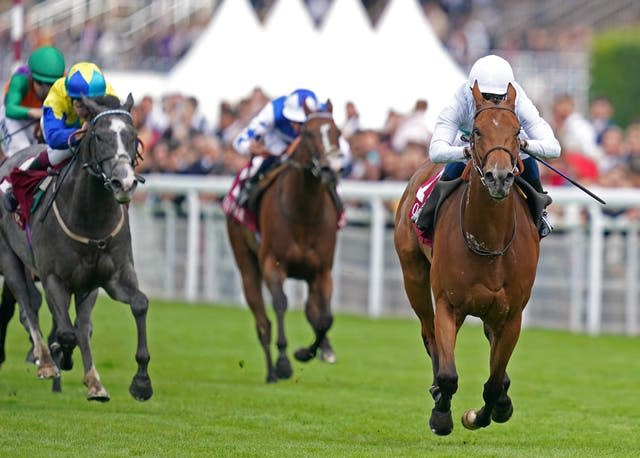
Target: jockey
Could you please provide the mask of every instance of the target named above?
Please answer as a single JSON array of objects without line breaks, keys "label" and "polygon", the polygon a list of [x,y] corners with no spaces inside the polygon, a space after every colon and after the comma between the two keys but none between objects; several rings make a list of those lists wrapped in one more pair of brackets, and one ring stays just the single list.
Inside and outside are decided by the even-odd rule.
[{"label": "jockey", "polygon": [[[237,202],[239,206],[244,206],[249,198],[251,189],[260,179],[267,170],[281,161],[283,154],[289,146],[299,135],[303,124],[306,120],[305,106],[312,111],[316,111],[320,106],[315,93],[307,89],[297,89],[290,94],[273,99],[251,120],[249,124],[233,141],[234,148],[241,154],[250,156],[250,166],[242,171],[239,177],[242,182]],[[346,166],[350,158],[350,149],[347,141],[340,137],[340,144],[341,156],[330,159],[331,167],[336,173],[340,173]]]},{"label": "jockey", "polygon": [[53,83],[64,75],[65,63],[63,54],[56,47],[44,46],[35,50],[30,56],[26,65],[18,67],[13,73],[5,90],[4,104],[0,111],[0,134],[2,138],[2,147],[4,154],[8,157],[25,148],[38,142],[34,128],[30,129],[31,125],[37,125],[42,115],[42,105]]},{"label": "jockey", "polygon": [[[41,125],[47,149],[36,156],[29,166],[27,170],[45,170],[61,163],[72,156],[73,152],[70,147],[78,144],[81,137],[73,134],[85,125],[89,113],[81,100],[83,96],[91,98],[109,95],[117,96],[112,86],[108,83],[99,67],[93,63],[85,62],[80,62],[71,67],[64,78],[59,78],[52,86],[43,104],[43,114],[41,120]],[[10,211],[15,211],[18,203],[10,187],[5,194],[4,200],[5,208]]]},{"label": "jockey", "polygon": [[[558,158],[562,149],[550,126],[540,115],[537,109],[520,85],[515,81],[511,65],[501,57],[494,55],[488,55],[477,60],[471,68],[468,79],[455,93],[450,104],[443,109],[437,118],[429,150],[429,157],[433,163],[447,163],[440,181],[447,181],[460,177],[465,167],[469,146],[468,139],[471,133],[476,109],[471,89],[476,81],[485,100],[493,100],[497,102],[505,98],[510,82],[516,90],[515,111],[522,128],[520,136],[520,153],[524,166],[524,171],[521,176],[525,180],[539,193],[544,193],[543,198],[546,207],[552,201],[542,189],[538,165],[532,155],[543,158]],[[546,237],[552,230],[544,212],[539,229],[540,237]]]}]

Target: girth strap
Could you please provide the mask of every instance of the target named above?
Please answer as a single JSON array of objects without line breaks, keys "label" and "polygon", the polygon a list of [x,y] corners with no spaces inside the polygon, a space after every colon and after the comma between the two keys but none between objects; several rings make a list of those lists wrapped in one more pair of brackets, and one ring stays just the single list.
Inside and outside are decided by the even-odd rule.
[{"label": "girth strap", "polygon": [[93,239],[75,234],[65,224],[59,212],[56,202],[54,199],[52,207],[57,220],[61,228],[68,237],[78,242],[103,250],[107,247],[112,238],[122,229],[125,220],[123,208],[120,207],[121,216],[116,226],[108,236],[101,239]]}]

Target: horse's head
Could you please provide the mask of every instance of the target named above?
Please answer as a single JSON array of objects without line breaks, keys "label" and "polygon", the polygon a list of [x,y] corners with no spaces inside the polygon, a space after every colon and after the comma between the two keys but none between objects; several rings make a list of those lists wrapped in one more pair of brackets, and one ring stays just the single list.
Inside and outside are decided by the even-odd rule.
[{"label": "horse's head", "polygon": [[137,137],[137,131],[133,125],[130,113],[133,103],[133,99],[130,93],[125,103],[121,105],[117,97],[107,96],[96,99],[83,97],[82,101],[89,112],[90,126],[79,146],[83,169],[102,180],[105,187],[111,190],[119,203],[126,203],[130,201],[140,179],[135,173],[134,168],[137,162],[139,143]]},{"label": "horse's head", "polygon": [[322,175],[323,179],[335,179],[335,174],[331,166],[332,161],[339,158],[341,153],[339,145],[340,131],[333,118],[332,111],[332,104],[329,99],[322,110],[313,111],[305,105],[306,120],[301,129],[299,146],[293,154],[291,159],[301,167],[308,170],[316,177]]},{"label": "horse's head", "polygon": [[514,180],[514,175],[522,171],[522,164],[519,158],[519,140],[520,124],[515,111],[515,102],[516,92],[514,86],[509,84],[505,100],[485,100],[479,89],[477,81],[472,88],[472,92],[476,106],[473,128],[470,139],[470,149],[473,166],[480,176],[482,182],[493,199],[500,200],[504,199],[509,193]]}]

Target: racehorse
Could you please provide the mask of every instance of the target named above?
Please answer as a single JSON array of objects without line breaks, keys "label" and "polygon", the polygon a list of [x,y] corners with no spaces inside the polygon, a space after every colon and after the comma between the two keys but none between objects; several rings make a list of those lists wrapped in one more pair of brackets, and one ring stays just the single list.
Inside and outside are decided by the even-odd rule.
[{"label": "racehorse", "polygon": [[[108,96],[96,99],[82,98],[90,114],[87,129],[75,133],[81,138],[69,163],[54,177],[37,207],[30,216],[30,232],[22,231],[10,213],[2,212],[2,231],[11,248],[25,265],[40,278],[56,329],[55,339],[62,353],[62,369],[69,369],[73,349],[79,345],[84,367],[84,382],[88,389],[87,399],[107,401],[109,396],[101,381],[91,355],[90,340],[92,331],[91,312],[100,286],[113,299],[130,304],[137,328],[137,346],[135,358],[139,366],[128,390],[136,400],[148,400],[152,395],[151,383],[147,370],[149,359],[146,332],[147,297],[140,291],[134,267],[127,207],[139,180],[134,171],[138,156],[137,132],[132,123],[130,111],[134,101],[130,94],[123,106],[116,97]],[[0,169],[0,175],[4,176],[18,164],[12,156]],[[71,295],[76,299],[76,324],[72,324],[69,313]]]},{"label": "racehorse", "polygon": [[459,387],[454,352],[457,333],[468,315],[479,317],[483,321],[484,332],[490,344],[490,373],[483,391],[483,408],[467,410],[461,419],[468,430],[488,426],[492,420],[499,423],[508,421],[514,409],[507,393],[511,382],[505,370],[519,337],[523,310],[529,299],[535,278],[539,252],[539,236],[521,189],[512,189],[516,174],[522,169],[519,153],[519,121],[515,113],[515,89],[510,84],[505,101],[485,101],[476,83],[472,89],[476,110],[470,142],[470,158],[463,176],[468,175],[468,181],[457,188],[440,206],[433,236],[432,252],[425,244],[420,243],[408,214],[419,186],[439,169],[427,161],[411,178],[403,194],[395,219],[394,244],[401,263],[405,290],[412,308],[420,319],[422,339],[432,363],[433,380],[430,392],[435,402],[429,421],[430,430],[439,435],[448,435],[452,430],[451,399]]},{"label": "racehorse", "polygon": [[[294,355],[297,360],[305,362],[314,357],[320,348],[322,360],[333,362],[336,358],[326,336],[333,322],[330,304],[332,289],[332,271],[339,216],[336,204],[332,199],[330,186],[335,186],[335,174],[329,166],[329,158],[339,153],[340,132],[333,119],[331,101],[327,102],[326,111],[310,112],[306,106],[307,118],[298,137],[287,151],[288,159],[262,181],[269,183],[261,197],[257,218],[260,236],[249,230],[227,215],[227,230],[233,253],[242,278],[244,294],[255,319],[258,337],[266,358],[267,374],[266,381],[270,383],[292,377],[293,370],[286,353],[287,347],[284,318],[289,303],[282,287],[285,280],[291,278],[305,280],[308,286],[308,296],[305,306],[306,317],[315,332],[315,339],[309,347],[298,349]],[[271,295],[277,319],[277,346],[279,355],[275,367],[271,355],[271,323],[267,316],[262,291],[263,279]]]}]

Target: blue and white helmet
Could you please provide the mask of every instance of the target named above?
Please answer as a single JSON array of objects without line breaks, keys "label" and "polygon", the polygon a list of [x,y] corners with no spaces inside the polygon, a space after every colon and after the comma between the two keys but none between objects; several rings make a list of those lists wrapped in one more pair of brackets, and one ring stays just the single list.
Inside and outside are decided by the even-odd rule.
[{"label": "blue and white helmet", "polygon": [[306,121],[306,115],[304,109],[305,104],[309,110],[314,111],[318,109],[318,101],[314,92],[307,89],[297,89],[287,96],[285,101],[282,113],[285,118],[292,122],[303,123]]}]

